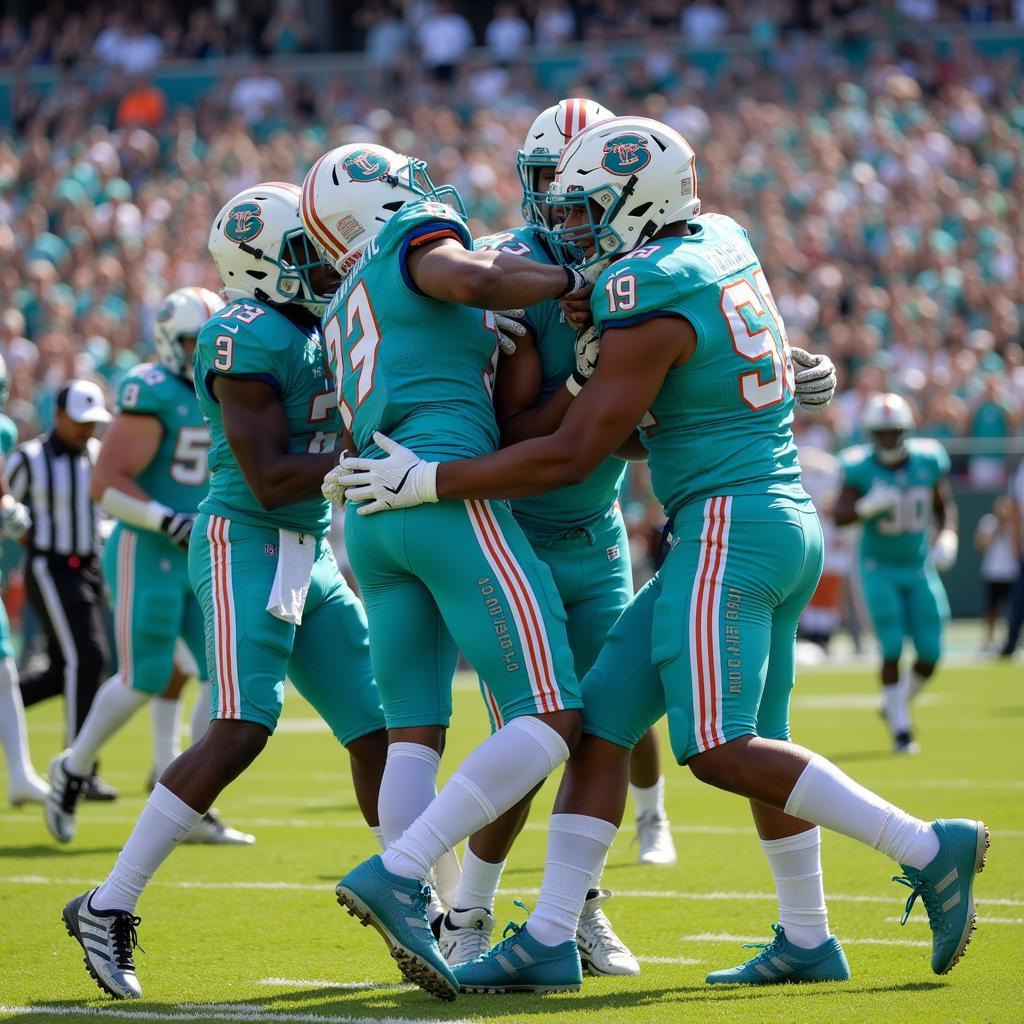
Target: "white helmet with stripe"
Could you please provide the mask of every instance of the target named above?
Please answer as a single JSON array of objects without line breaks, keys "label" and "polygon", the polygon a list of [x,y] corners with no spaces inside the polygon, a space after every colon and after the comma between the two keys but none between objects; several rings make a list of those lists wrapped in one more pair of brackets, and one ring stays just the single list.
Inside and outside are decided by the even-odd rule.
[{"label": "white helmet with stripe", "polygon": [[343,276],[352,268],[362,253],[399,209],[408,202],[428,199],[451,205],[464,217],[465,211],[457,192],[450,186],[435,187],[429,176],[425,162],[376,144],[354,143],[336,148],[321,156],[306,176],[301,189],[301,218],[307,234],[323,259]]},{"label": "white helmet with stripe", "polygon": [[155,346],[159,362],[173,374],[191,381],[193,376],[191,355],[183,347],[188,340],[194,342],[202,326],[225,305],[220,296],[206,289],[195,287],[184,287],[176,290],[165,296],[157,312],[155,331]]},{"label": "white helmet with stripe", "polygon": [[562,150],[573,136],[596,123],[614,117],[612,112],[592,99],[575,97],[563,99],[540,113],[531,124],[522,147],[517,153],[517,167],[523,195],[522,212],[527,223],[547,228],[544,198],[545,189],[539,188],[538,177],[542,168],[555,168]]},{"label": "white helmet with stripe", "polygon": [[909,404],[902,396],[892,393],[874,394],[866,403],[861,417],[863,430],[871,435],[875,454],[883,463],[898,464],[907,457],[905,433],[914,429],[915,423],[913,413]]},{"label": "white helmet with stripe", "polygon": [[[568,210],[578,208],[584,213],[583,222],[553,229],[549,236],[561,261],[584,269],[642,246],[665,225],[689,220],[700,213],[694,151],[683,137],[668,125],[646,117],[616,117],[586,128],[566,145],[556,168],[556,176],[546,196],[547,204]],[[584,250],[592,247],[592,252],[588,257]]]},{"label": "white helmet with stripe", "polygon": [[307,240],[299,214],[300,188],[292,183],[268,182],[245,189],[230,199],[217,214],[210,231],[208,242],[209,251],[224,283],[224,294],[228,300],[251,297],[273,304],[298,304],[321,317],[331,296],[316,293],[310,279],[310,272],[323,263]]}]

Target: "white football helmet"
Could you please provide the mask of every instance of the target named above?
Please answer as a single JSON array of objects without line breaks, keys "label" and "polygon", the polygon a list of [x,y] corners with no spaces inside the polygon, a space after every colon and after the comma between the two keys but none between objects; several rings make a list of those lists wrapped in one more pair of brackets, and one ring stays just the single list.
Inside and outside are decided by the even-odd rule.
[{"label": "white football helmet", "polygon": [[274,304],[299,304],[318,317],[322,315],[331,295],[317,294],[310,281],[309,272],[323,263],[309,244],[299,215],[300,189],[294,183],[268,182],[245,189],[227,202],[215,218],[209,234],[208,247],[225,286],[224,293],[228,300],[251,297]]},{"label": "white football helmet", "polygon": [[[666,224],[686,221],[700,214],[694,151],[680,134],[663,123],[643,117],[619,117],[598,123],[575,136],[564,149],[556,169],[556,176],[545,198],[548,205],[584,210],[584,225],[554,228],[549,235],[560,260],[582,269],[639,248]],[[579,243],[590,239],[594,252],[588,257]]]},{"label": "white football helmet", "polygon": [[164,298],[157,312],[155,331],[155,346],[159,362],[173,374],[191,381],[193,377],[191,356],[184,349],[185,340],[194,341],[203,325],[226,304],[217,294],[199,287],[185,287],[173,291]]},{"label": "white football helmet", "polygon": [[614,117],[612,112],[591,99],[575,97],[562,100],[541,112],[531,124],[522,147],[517,153],[517,167],[523,195],[522,212],[527,223],[543,227],[548,226],[545,210],[545,190],[538,189],[538,171],[543,168],[555,168],[563,149],[573,136],[596,123]]},{"label": "white football helmet", "polygon": [[[902,462],[907,456],[905,433],[913,430],[915,425],[913,413],[909,404],[903,397],[893,393],[874,394],[866,403],[862,415],[862,427],[871,437],[875,455],[881,462],[892,465]],[[893,434],[892,443],[883,445],[879,434]]]},{"label": "white football helmet", "polygon": [[316,162],[306,176],[301,189],[301,216],[306,232],[323,259],[343,276],[350,270],[364,250],[397,211],[408,202],[428,199],[451,205],[464,217],[465,211],[458,193],[450,186],[435,187],[429,176],[425,162],[375,144],[353,143],[329,151]]}]

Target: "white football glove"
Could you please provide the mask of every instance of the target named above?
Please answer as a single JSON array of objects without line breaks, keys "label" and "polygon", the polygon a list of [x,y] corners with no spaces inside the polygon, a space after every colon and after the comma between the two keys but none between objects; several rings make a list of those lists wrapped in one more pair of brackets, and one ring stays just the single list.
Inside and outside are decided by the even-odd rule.
[{"label": "white football glove", "polygon": [[867,520],[875,518],[894,509],[899,502],[900,498],[898,489],[880,481],[874,484],[867,493],[858,499],[854,506],[857,516],[862,520]]},{"label": "white football glove", "polygon": [[527,328],[520,320],[525,316],[525,309],[509,309],[494,312],[495,321],[498,344],[501,352],[507,355],[513,355],[517,349],[516,341],[526,336]]},{"label": "white football glove", "polygon": [[19,541],[28,533],[32,524],[31,515],[27,507],[19,502],[12,495],[8,494],[0,498],[0,529],[6,537]]},{"label": "white football glove", "polygon": [[837,379],[834,365],[830,358],[822,354],[812,354],[800,348],[792,347],[791,354],[796,369],[795,378],[795,399],[801,407],[810,411],[817,411],[826,407],[834,396],[837,385]]},{"label": "white football glove", "polygon": [[958,536],[952,529],[942,529],[936,538],[931,550],[932,559],[935,566],[940,572],[945,572],[952,568],[957,559],[958,549]]},{"label": "white football glove", "polygon": [[341,485],[349,502],[360,503],[358,515],[369,515],[383,510],[413,507],[421,504],[437,502],[436,476],[439,463],[424,461],[408,449],[379,432],[373,432],[374,443],[387,454],[384,459],[345,458],[341,464]]},{"label": "white football glove", "polygon": [[339,456],[338,464],[325,475],[321,488],[322,495],[327,501],[331,502],[340,508],[344,507],[346,500],[345,487],[342,481],[344,476],[341,464],[349,454],[348,449],[343,449]]},{"label": "white football glove", "polygon": [[590,327],[577,333],[575,345],[575,366],[573,371],[566,381],[566,387],[574,397],[578,395],[583,386],[592,375],[598,360],[600,344],[600,338],[595,327]]}]

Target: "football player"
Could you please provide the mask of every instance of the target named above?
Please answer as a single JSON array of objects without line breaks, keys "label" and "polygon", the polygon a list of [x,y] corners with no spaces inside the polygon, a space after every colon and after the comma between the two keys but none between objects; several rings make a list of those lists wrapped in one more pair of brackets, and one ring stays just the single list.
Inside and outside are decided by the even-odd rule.
[{"label": "football player", "polygon": [[[862,591],[882,652],[881,676],[884,712],[890,728],[896,754],[917,753],[910,714],[910,701],[934,673],[941,656],[944,625],[949,616],[948,600],[938,573],[953,568],[958,552],[957,511],[948,480],[950,461],[945,449],[936,440],[908,437],[915,422],[908,402],[897,394],[878,394],[866,401],[861,424],[871,443],[842,451],[840,458],[844,480],[834,514],[837,525],[862,524],[859,565]],[[900,662],[905,637],[910,636],[917,657],[900,673]]]},{"label": "football player", "polygon": [[192,525],[188,553],[189,578],[202,608],[211,685],[211,722],[204,737],[178,757],[162,775],[106,882],[70,901],[62,912],[67,929],[84,949],[87,969],[103,990],[116,998],[140,998],[141,991],[134,964],[138,900],[152,875],[207,812],[220,792],[255,760],[265,746],[281,715],[286,675],[322,717],[349,754],[356,797],[366,822],[377,832],[377,799],[386,748],[383,716],[369,661],[365,616],[359,603],[341,576],[326,538],[331,508],[319,492],[324,473],[338,461],[333,449],[341,428],[335,394],[319,330],[319,319],[338,276],[321,262],[307,242],[299,218],[299,190],[295,185],[268,183],[244,190],[226,203],[210,227],[209,248],[224,283],[228,303],[200,329],[194,357],[194,379],[200,407],[210,429],[210,485]]},{"label": "football player", "polygon": [[[376,520],[351,515],[345,519],[346,547],[366,605],[373,662],[391,739],[379,805],[387,851],[350,871],[336,888],[341,904],[380,931],[407,978],[443,999],[453,998],[458,987],[428,925],[424,880],[438,858],[526,796],[566,759],[579,734],[581,704],[560,600],[548,567],[537,557],[507,506],[499,503],[455,501]],[[500,439],[491,396],[499,326],[490,310],[523,307],[590,289],[579,272],[499,251],[475,251],[455,189],[433,187],[423,161],[374,145],[351,144],[325,154],[311,169],[303,185],[303,220],[310,238],[344,278],[324,317],[324,331],[340,386],[341,411],[357,450],[373,452],[372,434],[385,428],[430,459],[454,459],[494,451]],[[435,799],[435,781],[451,712],[451,684],[459,649],[484,680],[499,727],[463,762]]]},{"label": "football player", "polygon": [[[695,153],[676,131],[649,118],[616,118],[583,130],[563,151],[547,201],[566,210],[564,224],[550,233],[557,252],[582,272],[611,261],[598,277],[590,300],[600,341],[600,361],[555,431],[481,457],[429,462],[379,431],[367,456],[347,459],[325,482],[326,494],[345,488],[361,519],[380,511],[440,502],[518,499],[581,481],[640,427],[655,490],[672,525],[671,547],[663,567],[620,616],[584,683],[584,737],[566,769],[549,833],[548,865],[537,904],[527,923],[483,957],[454,969],[463,990],[486,992],[575,989],[581,976],[574,934],[605,825],[618,826],[626,797],[629,752],[650,725],[667,712],[674,755],[701,781],[748,798],[772,866],[785,920],[761,954],[737,968],[711,973],[708,981],[758,984],[797,980],[841,980],[850,976],[845,954],[828,928],[820,870],[820,824],[882,851],[901,865],[912,903],[922,897],[933,930],[932,969],[941,974],[951,970],[965,950],[974,922],[973,879],[984,863],[989,832],[981,821],[921,821],[860,786],[824,758],[789,741],[789,700],[794,681],[796,623],[822,571],[822,535],[816,511],[803,489],[791,428],[795,379],[784,327],[744,228],[725,215],[699,215]],[[566,818],[575,824],[571,838],[559,827]]]},{"label": "football player", "polygon": [[[102,551],[104,574],[114,607],[118,671],[100,687],[86,720],[69,748],[50,762],[50,795],[43,814],[50,834],[62,844],[75,838],[77,802],[102,746],[147,702],[166,704],[162,699],[175,668],[177,639],[181,636],[199,668],[200,692],[192,722],[192,742],[200,740],[209,723],[209,694],[202,612],[188,579],[187,548],[198,505],[207,492],[209,432],[197,403],[192,376],[192,358],[199,330],[225,303],[216,295],[202,288],[185,287],[168,294],[158,309],[155,338],[158,361],[135,366],[121,381],[116,414],[104,437],[92,478],[92,496],[117,523]],[[251,845],[254,837],[225,826],[210,809],[183,841]]]}]

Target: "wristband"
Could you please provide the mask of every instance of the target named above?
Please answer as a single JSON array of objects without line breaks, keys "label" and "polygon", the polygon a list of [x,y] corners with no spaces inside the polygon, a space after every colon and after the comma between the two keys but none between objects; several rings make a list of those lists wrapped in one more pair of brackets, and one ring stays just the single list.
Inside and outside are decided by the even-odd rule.
[{"label": "wristband", "polygon": [[109,515],[125,524],[156,532],[162,532],[165,519],[174,514],[173,510],[154,500],[143,500],[127,494],[113,487],[107,487],[100,500],[100,506]]}]

